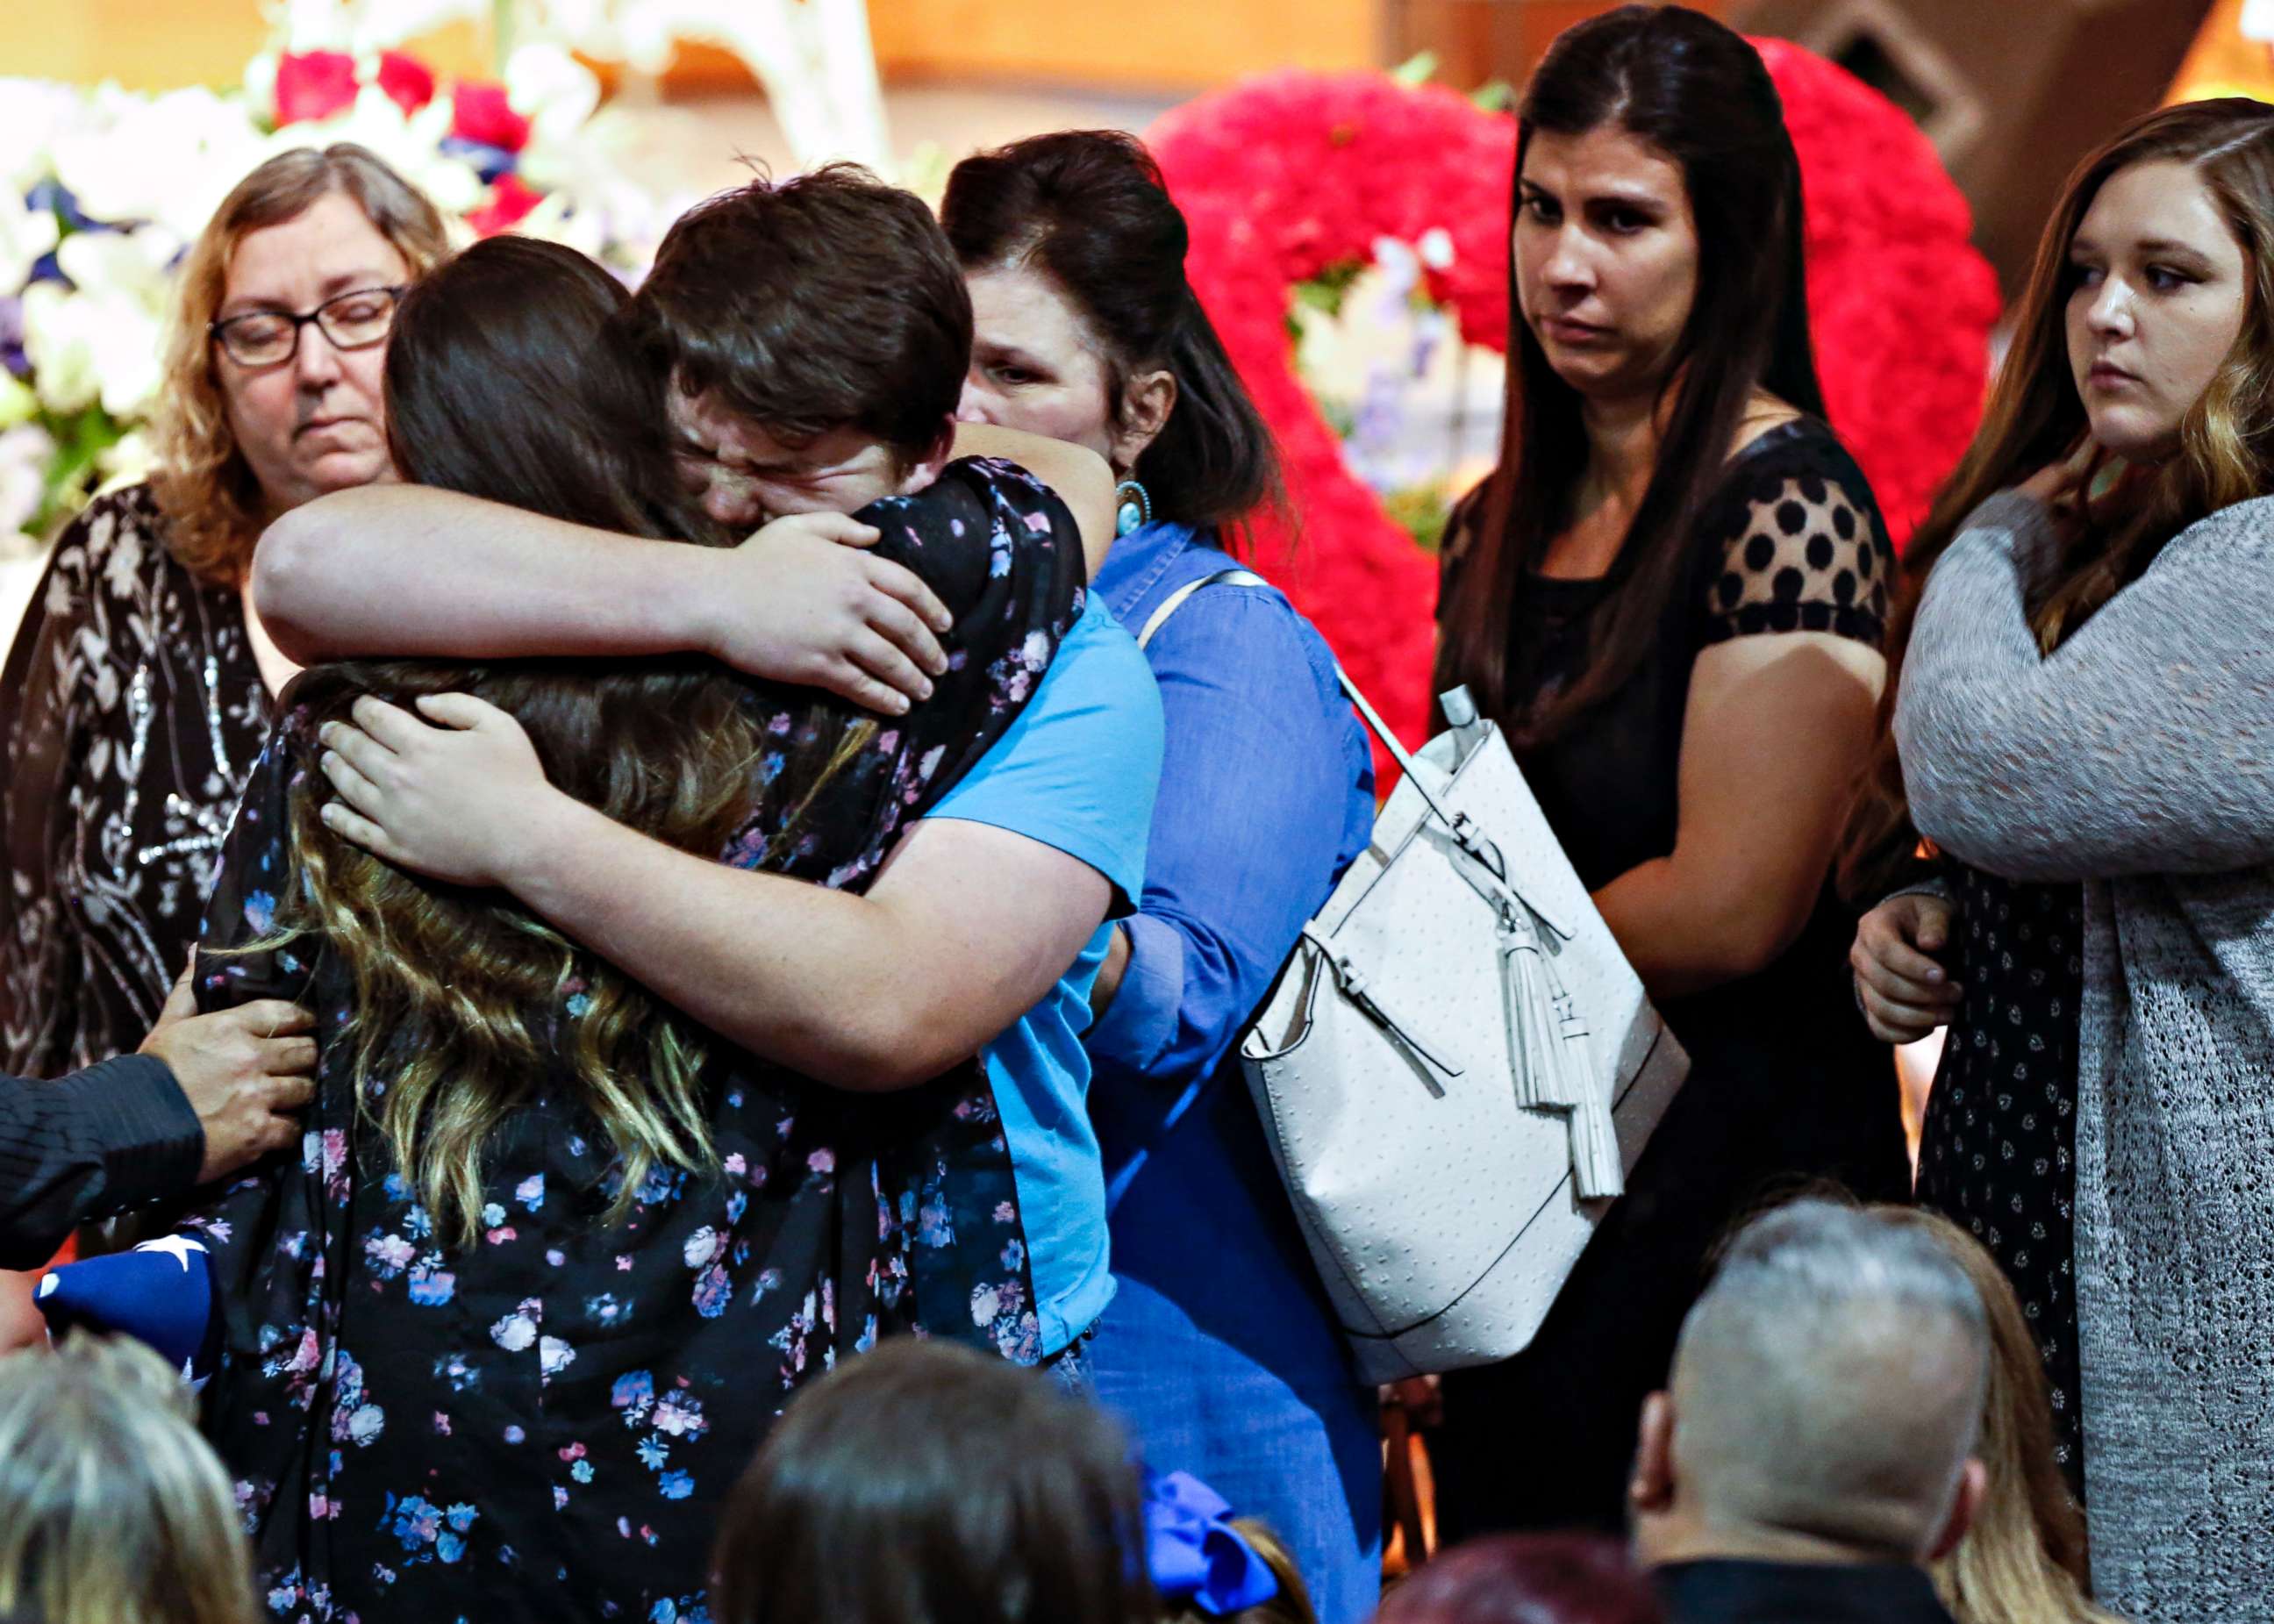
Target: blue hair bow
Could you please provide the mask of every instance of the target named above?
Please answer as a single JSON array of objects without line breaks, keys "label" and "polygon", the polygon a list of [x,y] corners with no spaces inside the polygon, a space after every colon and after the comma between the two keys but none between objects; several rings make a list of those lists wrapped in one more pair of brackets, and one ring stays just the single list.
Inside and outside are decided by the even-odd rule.
[{"label": "blue hair bow", "polygon": [[1143,1507],[1147,1568],[1156,1590],[1164,1600],[1186,1601],[1210,1618],[1226,1616],[1270,1600],[1279,1593],[1277,1576],[1248,1542],[1230,1525],[1231,1505],[1202,1481],[1183,1471],[1162,1474],[1145,1470]]}]

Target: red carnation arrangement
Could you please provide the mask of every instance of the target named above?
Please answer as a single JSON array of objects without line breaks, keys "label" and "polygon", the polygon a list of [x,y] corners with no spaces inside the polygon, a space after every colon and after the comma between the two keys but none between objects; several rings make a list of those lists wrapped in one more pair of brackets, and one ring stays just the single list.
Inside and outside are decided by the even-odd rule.
[{"label": "red carnation arrangement", "polygon": [[[506,86],[493,81],[460,79],[449,92],[449,124],[440,138],[442,151],[468,160],[488,185],[486,195],[463,215],[470,229],[482,237],[515,229],[536,208],[545,196],[518,173],[519,159],[531,135],[531,120],[512,105]],[[438,87],[433,70],[408,53],[388,49],[365,60],[338,50],[284,53],[278,60],[274,89],[275,126],[328,120],[350,112],[365,84],[376,85],[407,120],[433,103]]]},{"label": "red carnation arrangement", "polygon": [[512,108],[504,85],[493,82],[461,80],[454,89],[451,136],[511,154],[519,152],[527,143],[531,128],[530,120]]},{"label": "red carnation arrangement", "polygon": [[[1287,321],[1291,288],[1340,266],[1368,261],[1379,237],[1414,243],[1434,229],[1448,233],[1455,249],[1450,265],[1426,272],[1429,296],[1453,312],[1465,342],[1504,350],[1509,340],[1508,252],[1515,123],[1439,86],[1409,86],[1382,74],[1287,71],[1262,77],[1166,114],[1148,139],[1192,230],[1187,275],[1280,443],[1299,532],[1265,518],[1257,524],[1257,553],[1404,739],[1425,733],[1434,644],[1436,566],[1387,515],[1379,499],[1348,470],[1338,440],[1295,372]],[[1781,94],[1803,169],[1811,323],[1831,419],[1871,479],[1900,544],[1966,446],[1979,413],[1998,301],[1993,273],[1969,244],[1969,212],[1924,137],[1901,110],[1835,65],[1785,41],[1758,41]]]},{"label": "red carnation arrangement", "polygon": [[326,119],[346,110],[354,102],[359,87],[355,58],[337,50],[285,54],[279,59],[275,84],[275,121],[279,127],[297,123]]}]

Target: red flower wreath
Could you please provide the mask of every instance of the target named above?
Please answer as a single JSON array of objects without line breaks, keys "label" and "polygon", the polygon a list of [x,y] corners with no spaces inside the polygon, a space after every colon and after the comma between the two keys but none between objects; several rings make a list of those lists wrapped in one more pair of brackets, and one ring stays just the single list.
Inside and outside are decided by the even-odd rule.
[{"label": "red flower wreath", "polygon": [[[1416,242],[1433,228],[1449,232],[1456,252],[1449,268],[1427,273],[1430,294],[1455,314],[1465,341],[1504,350],[1508,341],[1508,238],[1514,123],[1439,86],[1407,87],[1381,74],[1289,71],[1266,76],[1171,111],[1150,132],[1150,144],[1192,229],[1187,275],[1282,446],[1299,537],[1267,519],[1258,524],[1257,551],[1404,739],[1424,734],[1434,636],[1434,560],[1417,548],[1344,463],[1339,443],[1295,373],[1286,322],[1290,287],[1340,265],[1369,260],[1378,237]],[[1984,388],[1988,330],[1999,312],[1993,274],[1969,243],[1969,211],[1923,135],[1899,109],[1832,64],[1781,41],[1758,41],[1781,96],[1803,173],[1811,321],[1830,417],[1870,478],[1900,544],[1970,439]]]}]

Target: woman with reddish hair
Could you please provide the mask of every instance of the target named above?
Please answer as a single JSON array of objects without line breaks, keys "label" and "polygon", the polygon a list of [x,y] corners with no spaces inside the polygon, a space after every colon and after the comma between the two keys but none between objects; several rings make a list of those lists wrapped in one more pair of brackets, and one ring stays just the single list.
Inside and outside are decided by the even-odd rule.
[{"label": "woman with reddish hair", "polygon": [[1503,1535],[1472,1542],[1437,1557],[1388,1594],[1376,1617],[1376,1624],[1664,1624],[1665,1614],[1649,1583],[1632,1565],[1622,1545],[1607,1538],[1577,1534]]}]

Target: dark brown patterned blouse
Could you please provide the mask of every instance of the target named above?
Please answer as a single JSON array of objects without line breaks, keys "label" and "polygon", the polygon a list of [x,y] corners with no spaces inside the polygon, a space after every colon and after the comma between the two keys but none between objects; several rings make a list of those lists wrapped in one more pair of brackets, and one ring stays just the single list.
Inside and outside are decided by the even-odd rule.
[{"label": "dark brown patterned blouse", "polygon": [[270,702],[249,642],[239,594],[195,578],[165,546],[166,523],[147,485],[133,485],[98,499],[60,537],[0,676],[6,782],[0,788],[0,842],[9,873],[0,894],[0,1071],[46,1078],[137,1049],[189,959],[229,821],[270,730]]}]

